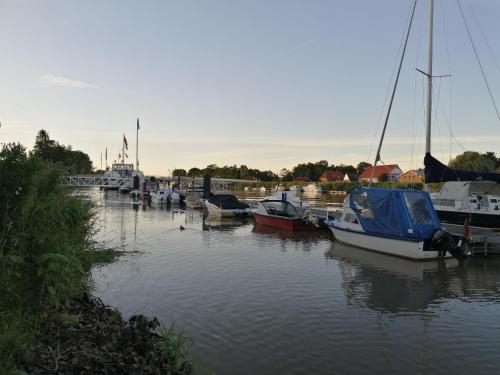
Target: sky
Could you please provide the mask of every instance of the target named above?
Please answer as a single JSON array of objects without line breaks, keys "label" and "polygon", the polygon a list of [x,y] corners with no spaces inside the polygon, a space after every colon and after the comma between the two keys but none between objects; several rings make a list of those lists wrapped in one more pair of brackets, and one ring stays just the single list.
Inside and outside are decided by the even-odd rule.
[{"label": "sky", "polygon": [[[277,171],[304,162],[326,160],[333,164],[356,164],[361,161],[372,162],[387,104],[386,99],[408,21],[412,0],[208,0],[144,1],[0,0],[0,142],[19,142],[31,148],[39,129],[46,129],[52,138],[89,154],[96,167],[100,168],[100,155],[108,148],[108,164],[117,157],[124,133],[128,140],[130,162],[135,162],[136,118],[140,118],[139,149],[140,168],[147,174],[165,175],[174,168],[204,167],[209,164],[234,165]],[[433,154],[444,162],[465,150],[499,152],[500,125],[477,63],[455,0],[436,0],[435,21],[434,75],[452,75],[434,79]],[[421,167],[424,155],[425,77],[414,69],[427,67],[427,0],[419,0],[405,60],[382,152],[382,161],[387,164],[397,163],[404,169]],[[500,105],[500,0],[460,0],[494,97]]]}]

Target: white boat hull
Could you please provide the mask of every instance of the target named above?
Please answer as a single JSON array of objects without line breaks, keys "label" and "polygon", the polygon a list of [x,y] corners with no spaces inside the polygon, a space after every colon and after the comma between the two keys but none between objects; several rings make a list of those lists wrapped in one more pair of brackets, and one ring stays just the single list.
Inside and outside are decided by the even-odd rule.
[{"label": "white boat hull", "polygon": [[160,205],[170,203],[174,204],[179,203],[180,199],[179,195],[175,193],[171,195],[169,200],[167,195],[161,195],[153,193],[151,193],[151,199],[152,203],[158,204]]},{"label": "white boat hull", "polygon": [[209,216],[221,218],[224,217],[230,217],[248,214],[251,211],[248,209],[223,209],[207,201],[205,201],[205,207],[207,208]]},{"label": "white boat hull", "polygon": [[[423,251],[424,244],[423,241],[418,242],[414,241],[409,241],[369,235],[363,233],[337,228],[329,224],[329,229],[331,230],[337,241],[350,245],[369,250],[410,259],[419,260],[427,260],[439,258],[439,251]],[[445,257],[451,257],[451,254],[447,253]]]}]

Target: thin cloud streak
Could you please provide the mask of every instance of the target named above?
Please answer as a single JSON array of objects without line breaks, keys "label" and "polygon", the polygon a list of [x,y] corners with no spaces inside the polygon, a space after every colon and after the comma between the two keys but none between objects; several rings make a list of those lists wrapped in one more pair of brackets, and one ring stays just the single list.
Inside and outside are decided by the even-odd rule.
[{"label": "thin cloud streak", "polygon": [[44,75],[39,78],[39,82],[44,85],[53,86],[65,87],[78,88],[78,89],[85,88],[97,88],[97,86],[95,85],[78,80],[72,79],[66,77],[50,75]]},{"label": "thin cloud streak", "polygon": [[290,48],[280,52],[274,55],[274,58],[280,58],[288,55],[312,44],[316,43],[316,40],[310,40],[306,42],[304,42],[302,43]]}]

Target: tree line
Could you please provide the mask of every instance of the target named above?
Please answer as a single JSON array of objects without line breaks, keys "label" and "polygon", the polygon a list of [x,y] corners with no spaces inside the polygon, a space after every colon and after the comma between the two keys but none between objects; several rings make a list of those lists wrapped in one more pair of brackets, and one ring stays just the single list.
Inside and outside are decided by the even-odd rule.
[{"label": "tree line", "polygon": [[[322,174],[327,171],[339,171],[345,173],[353,173],[360,174],[372,164],[365,161],[360,162],[356,166],[343,164],[337,165],[331,164],[326,160],[321,160],[314,163],[310,162],[299,164],[290,169],[284,168],[277,173],[269,170],[262,171],[254,168],[250,168],[245,165],[227,165],[220,167],[215,164],[210,164],[203,168],[194,167],[187,170],[180,168],[173,171],[173,176],[182,176],[199,177],[207,174],[213,177],[248,180],[269,181],[292,181],[298,178],[306,178],[312,181],[318,181]],[[43,129],[37,133],[32,155],[42,160],[63,167],[69,174],[90,174],[94,170],[90,157],[84,152],[72,149],[70,145],[66,146],[50,138],[49,133]],[[488,151],[484,153],[473,151],[465,151],[449,161],[448,165],[452,168],[480,172],[495,172],[500,173],[500,157],[494,152]]]},{"label": "tree line", "polygon": [[182,176],[197,177],[208,174],[213,177],[237,179],[249,180],[272,181],[292,181],[299,177],[305,177],[310,180],[314,181],[318,180],[323,173],[330,170],[340,171],[346,173],[361,173],[372,164],[365,162],[361,162],[355,167],[351,165],[344,165],[342,164],[337,166],[330,164],[326,160],[322,160],[315,163],[301,163],[289,170],[284,168],[277,174],[269,170],[265,171],[249,168],[245,165],[236,165],[219,167],[215,164],[211,164],[202,169],[196,167],[186,170],[181,168],[175,169],[172,172],[174,176]]},{"label": "tree line", "polygon": [[43,129],[38,132],[32,154],[40,160],[54,164],[64,168],[69,174],[87,174],[92,173],[93,169],[92,162],[88,154],[78,150],[73,150],[71,146],[65,146],[54,140],[50,139],[49,134],[46,130]]}]

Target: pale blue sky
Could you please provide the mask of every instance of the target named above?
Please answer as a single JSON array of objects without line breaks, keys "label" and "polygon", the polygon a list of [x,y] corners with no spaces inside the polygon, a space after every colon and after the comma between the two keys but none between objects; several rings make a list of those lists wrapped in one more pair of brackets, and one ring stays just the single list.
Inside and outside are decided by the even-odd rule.
[{"label": "pale blue sky", "polygon": [[[250,1],[40,1],[0,0],[0,142],[19,141],[31,147],[37,130],[47,129],[53,138],[89,153],[98,168],[100,152],[107,146],[109,158],[120,149],[122,132],[126,134],[131,146],[129,157],[135,158],[135,120],[141,118],[140,163],[146,173],[165,174],[174,167],[203,167],[209,164],[245,164],[250,167],[276,170],[303,162],[325,159],[334,164],[347,164],[374,159],[370,149],[410,9],[410,0]],[[469,42],[455,0],[436,0],[435,28],[436,32],[435,74],[453,74],[452,78],[442,79],[433,147],[434,154],[447,163],[450,154],[449,139],[450,95],[452,132],[466,149],[499,151],[500,123],[492,107]],[[420,0],[408,52],[382,158],[385,163],[399,163],[403,169],[420,166],[423,155],[423,78],[414,68],[426,69],[427,22],[427,0]],[[500,102],[500,1],[495,0],[462,0],[464,7],[496,100]],[[452,144],[452,155],[463,151],[455,140]],[[436,99],[439,83],[436,79]]]}]

